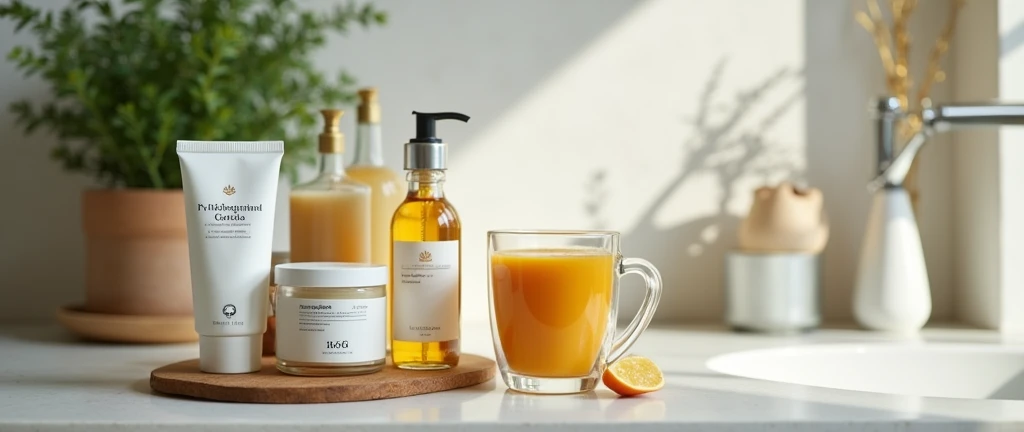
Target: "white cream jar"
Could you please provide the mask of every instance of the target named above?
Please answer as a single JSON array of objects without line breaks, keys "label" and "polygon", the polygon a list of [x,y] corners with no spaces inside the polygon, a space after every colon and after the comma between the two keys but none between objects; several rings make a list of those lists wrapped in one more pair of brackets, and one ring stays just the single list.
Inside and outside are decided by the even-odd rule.
[{"label": "white cream jar", "polygon": [[355,375],[377,372],[385,366],[386,291],[385,287],[388,277],[387,267],[382,265],[339,263],[288,263],[276,266],[274,279],[278,285],[275,304],[277,368],[282,372],[295,375],[320,376]]}]

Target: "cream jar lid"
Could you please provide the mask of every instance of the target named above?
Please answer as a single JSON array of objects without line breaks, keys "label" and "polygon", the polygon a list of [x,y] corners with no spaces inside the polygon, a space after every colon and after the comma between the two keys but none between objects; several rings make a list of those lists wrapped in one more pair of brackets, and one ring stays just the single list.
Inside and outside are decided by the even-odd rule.
[{"label": "cream jar lid", "polygon": [[304,263],[290,263],[280,264],[275,267],[275,282],[280,286],[331,288],[347,288],[377,286],[386,285],[388,278],[387,266],[367,264],[330,262],[308,262]]}]

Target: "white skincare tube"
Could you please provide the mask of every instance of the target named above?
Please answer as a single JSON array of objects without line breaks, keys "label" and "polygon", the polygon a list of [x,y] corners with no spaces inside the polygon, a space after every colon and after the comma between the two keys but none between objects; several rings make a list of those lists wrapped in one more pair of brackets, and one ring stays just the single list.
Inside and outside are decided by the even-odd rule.
[{"label": "white skincare tube", "polygon": [[266,330],[269,281],[274,220],[280,166],[283,154],[283,142],[229,142],[177,141],[177,152],[180,162],[185,200],[195,323],[195,328],[200,337],[200,370],[211,373],[248,373],[261,369],[262,335]]}]

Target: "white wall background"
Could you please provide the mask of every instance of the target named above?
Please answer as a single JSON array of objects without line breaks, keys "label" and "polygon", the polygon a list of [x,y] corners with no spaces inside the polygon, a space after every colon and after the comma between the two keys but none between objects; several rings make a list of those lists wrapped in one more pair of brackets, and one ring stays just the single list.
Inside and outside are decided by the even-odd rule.
[{"label": "white wall background", "polygon": [[[1024,333],[1024,315],[1020,314],[1020,305],[1024,304],[1024,271],[1019,264],[1024,256],[1024,244],[1019,240],[1024,238],[1024,227],[1019,223],[1024,217],[1024,199],[1020,197],[1019,186],[1024,183],[1024,173],[1020,168],[1024,163],[1024,127],[1010,127],[999,130],[1000,200],[1003,208],[1000,214],[1001,244],[1001,271],[1000,328],[1008,332]],[[1000,0],[998,18],[1000,47],[999,68],[999,99],[1024,102],[1024,83],[1021,79],[1024,74],[1024,1]]]},{"label": "white wall background", "polygon": [[[954,232],[958,247],[956,253],[955,286],[964,288],[956,293],[954,300],[956,316],[976,325],[996,328],[1000,326],[999,304],[1001,287],[1000,220],[1000,208],[999,131],[993,128],[978,128],[956,131],[954,135],[954,175],[958,180],[953,187],[956,198]],[[953,43],[959,46],[970,45],[975,49],[957,51],[952,76],[952,85],[955,99],[964,101],[991,100],[999,96],[999,81],[1000,33],[986,30],[999,27],[996,1],[982,2],[964,11],[961,30]]]},{"label": "white wall background", "polygon": [[[864,186],[872,171],[872,133],[866,102],[883,91],[881,69],[869,37],[852,21],[852,4],[844,0],[614,0],[516,1],[443,0],[428,2],[377,1],[391,15],[388,26],[334,41],[315,60],[327,72],[344,66],[365,84],[380,88],[388,165],[400,169],[402,144],[413,134],[412,110],[458,110],[473,116],[469,124],[444,123],[439,134],[450,143],[449,195],[464,220],[464,318],[469,321],[486,320],[485,231],[500,228],[602,228],[622,231],[624,254],[648,258],[662,270],[667,284],[659,320],[717,320],[722,316],[722,254],[735,245],[735,228],[748,205],[752,188],[789,177],[823,189],[833,234],[826,252],[826,314],[833,319],[849,319],[849,298],[869,200]],[[49,319],[57,305],[81,301],[83,276],[82,237],[79,226],[79,194],[90,180],[63,172],[47,158],[52,136],[22,137],[6,110],[0,113],[0,178],[9,208],[0,213],[0,270],[4,277],[0,319]],[[922,226],[935,294],[935,319],[949,318],[952,290],[950,146],[939,144],[925,152]],[[949,0],[924,2],[912,27],[917,44],[914,65],[920,65],[945,18]],[[44,83],[20,78],[9,63],[0,62],[0,106],[25,97],[43,99],[47,94]],[[29,40],[6,22],[0,24],[0,53]],[[281,209],[274,248],[287,249],[287,214]],[[354,115],[345,115],[344,130],[354,142]],[[945,100],[950,91],[940,85],[937,100]],[[628,306],[635,309],[638,295],[627,296]],[[35,2],[55,7],[63,0]],[[308,2],[318,8],[330,2]]]}]

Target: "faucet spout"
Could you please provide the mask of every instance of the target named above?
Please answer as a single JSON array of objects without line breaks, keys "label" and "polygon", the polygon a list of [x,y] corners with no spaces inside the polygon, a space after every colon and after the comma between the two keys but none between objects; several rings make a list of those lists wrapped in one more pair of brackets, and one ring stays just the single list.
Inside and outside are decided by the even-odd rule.
[{"label": "faucet spout", "polygon": [[934,107],[925,107],[921,112],[923,126],[920,131],[910,138],[897,155],[894,151],[895,133],[896,124],[905,114],[896,97],[883,97],[876,102],[875,113],[877,140],[878,174],[869,184],[869,190],[875,190],[882,187],[898,187],[902,186],[914,160],[929,138],[934,134],[947,131],[955,126],[1008,125],[1024,125],[1024,104],[1014,103],[995,103],[951,104]]},{"label": "faucet spout", "polygon": [[1024,104],[995,103],[993,104],[960,104],[944,105],[933,108],[926,108],[922,113],[922,119],[927,127],[931,127],[941,132],[958,125],[1024,125]]}]

